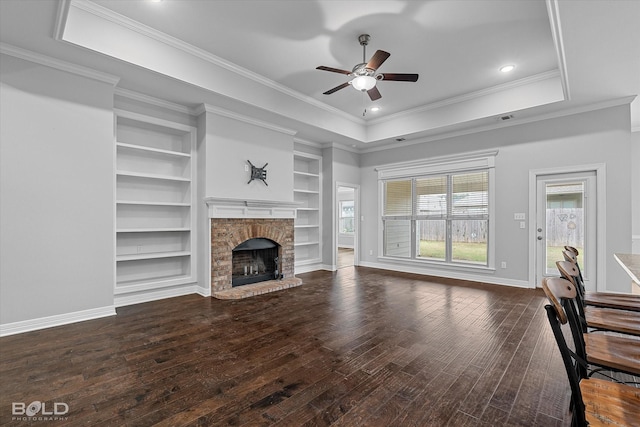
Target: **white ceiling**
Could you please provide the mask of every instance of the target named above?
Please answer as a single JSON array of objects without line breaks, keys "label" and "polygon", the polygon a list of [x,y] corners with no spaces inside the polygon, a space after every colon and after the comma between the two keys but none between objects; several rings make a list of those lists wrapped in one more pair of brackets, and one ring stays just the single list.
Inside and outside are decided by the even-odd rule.
[{"label": "white ceiling", "polygon": [[[573,0],[339,1],[327,0],[164,0],[156,4],[147,0],[1,0],[0,5],[0,39],[5,46],[25,49],[121,77],[117,86],[191,107],[204,103],[298,131],[297,137],[322,143],[336,142],[361,148],[390,144],[399,136],[412,140],[480,128],[494,127],[588,108],[640,93],[640,0]],[[379,72],[420,73],[417,83],[382,81],[377,83],[383,98],[375,102],[349,87],[328,96],[321,93],[348,80],[348,76],[314,69],[320,65],[350,70],[363,56],[356,37],[364,32],[372,35],[366,59],[379,49],[392,53]],[[516,64],[515,71],[506,75],[498,71],[501,64]],[[633,102],[633,127],[640,129],[640,113]],[[496,118],[507,113],[515,117],[508,124]],[[374,104],[382,109],[376,114],[369,110]],[[62,24],[56,40],[57,22]]]}]

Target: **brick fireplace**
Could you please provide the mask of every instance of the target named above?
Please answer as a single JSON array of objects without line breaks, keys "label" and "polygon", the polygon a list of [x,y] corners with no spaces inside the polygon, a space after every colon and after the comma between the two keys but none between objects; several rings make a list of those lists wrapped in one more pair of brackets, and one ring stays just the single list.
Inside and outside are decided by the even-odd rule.
[{"label": "brick fireplace", "polygon": [[[206,200],[209,210],[211,237],[210,259],[211,263],[211,290],[213,295],[217,297],[231,290],[234,273],[233,268],[233,249],[252,239],[267,239],[277,244],[280,280],[275,278],[269,282],[262,282],[261,289],[269,288],[273,290],[277,290],[299,285],[301,282],[294,275],[295,256],[294,249],[294,233],[295,203],[291,202],[256,201],[244,201],[232,199],[224,199],[208,198]],[[244,285],[232,289],[244,288],[245,295],[252,285]]]},{"label": "brick fireplace", "polygon": [[293,219],[277,219],[249,218],[245,219],[233,218],[223,219],[211,218],[211,277],[212,293],[232,288],[232,252],[235,247],[250,239],[263,238],[271,240],[279,245],[279,251],[278,256],[281,262],[281,273],[285,278],[294,277],[294,232]]}]

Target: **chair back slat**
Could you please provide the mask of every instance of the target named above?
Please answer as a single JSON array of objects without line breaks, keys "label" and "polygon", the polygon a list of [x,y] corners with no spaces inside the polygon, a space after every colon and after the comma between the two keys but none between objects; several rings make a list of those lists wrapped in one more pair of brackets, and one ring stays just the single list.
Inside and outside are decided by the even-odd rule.
[{"label": "chair back slat", "polygon": [[571,250],[567,250],[565,246],[565,250],[562,251],[563,257],[565,260],[574,264],[578,272],[577,276],[580,282],[581,286],[583,286],[584,281],[580,266],[579,267],[578,258],[578,254],[577,250],[573,251]]},{"label": "chair back slat", "polygon": [[[570,329],[577,356],[586,360],[586,348],[583,333],[586,331],[579,314],[580,310],[576,308],[577,300],[577,294],[575,286],[567,280],[558,277],[552,278],[544,278],[542,282],[542,286],[545,293],[555,310],[557,318],[561,324],[569,324]],[[580,378],[587,376],[586,367],[575,365]]]},{"label": "chair back slat", "polygon": [[558,318],[562,324],[567,324],[567,317],[562,305],[561,299],[572,299],[576,297],[576,290],[572,283],[563,278],[545,278],[542,282],[542,286],[546,296],[552,304],[556,311]]},{"label": "chair back slat", "polygon": [[569,251],[575,254],[576,258],[579,254],[579,250],[574,247],[567,245],[565,245],[564,248],[564,250]]}]

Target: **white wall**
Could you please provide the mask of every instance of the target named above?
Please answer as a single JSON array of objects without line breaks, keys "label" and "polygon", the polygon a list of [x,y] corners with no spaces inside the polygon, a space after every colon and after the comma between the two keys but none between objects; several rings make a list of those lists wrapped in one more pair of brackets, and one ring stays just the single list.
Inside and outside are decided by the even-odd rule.
[{"label": "white wall", "polygon": [[0,60],[1,91],[0,104],[0,260],[0,321],[2,325],[90,310],[113,313],[114,261],[114,182],[113,87],[114,86],[5,55]]},{"label": "white wall", "polygon": [[334,264],[336,251],[336,229],[337,219],[336,214],[337,210],[336,201],[336,183],[360,185],[360,154],[334,147],[329,147],[322,150],[323,160],[323,199],[322,203],[323,217],[323,228],[322,232],[323,246],[323,264],[335,268]]},{"label": "white wall", "polygon": [[[288,134],[249,123],[207,112],[206,117],[206,178],[205,189],[207,197],[280,201],[293,202],[293,136]],[[267,185],[256,179],[249,184],[250,172],[244,170],[248,166],[247,159],[256,167],[262,167],[267,162]]]},{"label": "white wall", "polygon": [[633,242],[632,247],[633,253],[637,253],[640,254],[640,131],[632,132],[631,143],[632,181],[632,234]]},{"label": "white wall", "polygon": [[[607,173],[606,242],[604,261],[606,267],[607,289],[618,291],[629,291],[629,280],[612,257],[613,252],[626,252],[630,251],[631,219],[631,179],[629,105],[606,109],[436,141],[364,154],[361,159],[362,211],[366,213],[361,236],[361,257],[366,265],[377,265],[378,232],[378,192],[376,166],[390,163],[497,148],[495,175],[496,218],[496,265],[503,261],[507,262],[508,269],[498,269],[487,279],[520,285],[527,284],[529,275],[528,266],[530,245],[527,229],[521,230],[513,219],[514,212],[529,212],[528,170],[570,165],[605,163]],[[424,273],[438,273],[425,267]],[[483,276],[478,274],[477,280],[483,280]]]}]

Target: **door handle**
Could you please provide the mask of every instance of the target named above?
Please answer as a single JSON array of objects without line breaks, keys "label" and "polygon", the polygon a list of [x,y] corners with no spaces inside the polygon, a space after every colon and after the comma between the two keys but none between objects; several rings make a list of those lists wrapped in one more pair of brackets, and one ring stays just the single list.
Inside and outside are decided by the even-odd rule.
[{"label": "door handle", "polygon": [[538,241],[539,240],[542,240],[544,238],[541,236],[537,236]]}]

